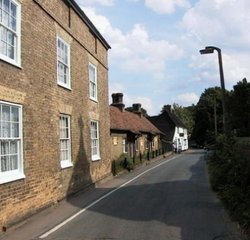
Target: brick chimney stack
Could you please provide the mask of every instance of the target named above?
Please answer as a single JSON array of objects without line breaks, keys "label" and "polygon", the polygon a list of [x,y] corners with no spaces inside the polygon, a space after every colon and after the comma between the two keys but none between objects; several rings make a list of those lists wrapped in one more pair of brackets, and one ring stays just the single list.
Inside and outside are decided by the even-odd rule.
[{"label": "brick chimney stack", "polygon": [[132,105],[133,113],[135,113],[141,117],[143,116],[141,108],[141,104],[139,103],[134,104]]},{"label": "brick chimney stack", "polygon": [[125,106],[123,103],[123,93],[113,93],[112,96],[112,103],[111,105],[116,107],[120,109],[120,111],[124,112]]},{"label": "brick chimney stack", "polygon": [[171,105],[164,105],[163,109],[164,107],[164,111],[171,113],[172,111]]}]

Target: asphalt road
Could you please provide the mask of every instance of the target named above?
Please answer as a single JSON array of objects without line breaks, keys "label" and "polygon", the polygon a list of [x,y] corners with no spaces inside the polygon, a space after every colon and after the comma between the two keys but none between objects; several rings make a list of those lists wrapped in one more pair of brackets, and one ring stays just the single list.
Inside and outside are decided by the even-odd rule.
[{"label": "asphalt road", "polygon": [[[51,240],[95,240],[106,239],[129,240],[221,240],[238,240],[236,227],[229,219],[219,201],[209,187],[206,163],[204,159],[204,152],[200,151],[190,151],[185,153],[179,154],[169,160],[163,159],[126,175],[126,182],[121,188],[110,188],[111,193],[93,202],[71,219],[50,232],[40,236],[40,239]],[[116,181],[120,179],[125,177],[119,176]],[[105,192],[110,192],[105,189]]]}]

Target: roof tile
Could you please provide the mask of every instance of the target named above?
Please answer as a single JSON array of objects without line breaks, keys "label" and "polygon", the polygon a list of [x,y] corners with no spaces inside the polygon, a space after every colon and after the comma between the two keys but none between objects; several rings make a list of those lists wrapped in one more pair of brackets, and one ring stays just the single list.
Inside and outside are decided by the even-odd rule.
[{"label": "roof tile", "polygon": [[110,106],[110,110],[111,128],[113,130],[120,130],[129,131],[135,133],[145,133],[158,134],[162,134],[162,132],[151,123],[148,119],[143,116],[141,117],[135,113],[130,112],[125,110],[126,111],[122,111],[118,108],[113,106]]}]

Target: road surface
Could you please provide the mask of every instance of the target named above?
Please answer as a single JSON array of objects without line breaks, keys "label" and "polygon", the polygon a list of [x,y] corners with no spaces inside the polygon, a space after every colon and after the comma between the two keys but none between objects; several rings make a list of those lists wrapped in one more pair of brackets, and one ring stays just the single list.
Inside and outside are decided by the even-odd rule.
[{"label": "road surface", "polygon": [[100,197],[81,210],[70,219],[68,219],[60,225],[55,226],[51,231],[42,234],[36,239],[55,240],[97,240],[106,239],[129,240],[230,240],[239,240],[235,225],[231,223],[221,204],[209,187],[206,163],[204,159],[204,151],[189,151],[184,153],[175,155],[169,159],[163,159],[141,168],[134,171],[125,176],[118,176],[117,181],[122,178],[126,178],[126,182],[120,187],[112,188],[104,190],[109,193]]}]

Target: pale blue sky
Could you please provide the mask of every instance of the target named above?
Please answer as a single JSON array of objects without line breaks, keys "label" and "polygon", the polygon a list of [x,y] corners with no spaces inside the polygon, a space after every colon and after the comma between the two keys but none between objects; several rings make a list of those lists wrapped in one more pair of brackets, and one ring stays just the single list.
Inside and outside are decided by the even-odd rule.
[{"label": "pale blue sky", "polygon": [[159,113],[163,105],[177,103],[183,106],[188,106],[192,104],[196,104],[201,94],[206,88],[220,85],[217,54],[200,55],[199,50],[209,45],[217,46],[222,49],[225,80],[226,88],[230,90],[232,86],[245,77],[249,80],[250,68],[250,33],[249,29],[250,23],[250,0],[245,0],[76,0],[87,15],[111,46],[109,53],[109,85],[110,95],[114,92],[123,92],[126,107],[138,102],[147,110],[150,115],[155,115]]}]

